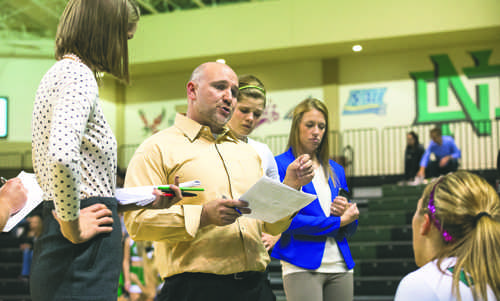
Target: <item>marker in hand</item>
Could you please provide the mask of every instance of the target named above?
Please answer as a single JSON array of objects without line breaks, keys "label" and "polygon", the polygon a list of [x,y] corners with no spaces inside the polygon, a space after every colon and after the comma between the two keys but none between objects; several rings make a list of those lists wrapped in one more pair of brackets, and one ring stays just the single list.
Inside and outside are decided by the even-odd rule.
[{"label": "marker in hand", "polygon": [[[242,215],[242,212],[238,209],[240,208],[234,207],[232,207],[238,214]],[[224,195],[223,194],[221,198],[223,199],[227,199],[228,198]]]},{"label": "marker in hand", "polygon": [[[196,187],[179,187],[180,190],[183,197],[192,197],[197,196],[197,194],[189,191],[204,191],[204,188]],[[172,190],[169,186],[158,186],[157,188],[161,191],[163,192],[163,196],[170,197],[174,197],[175,195]]]}]

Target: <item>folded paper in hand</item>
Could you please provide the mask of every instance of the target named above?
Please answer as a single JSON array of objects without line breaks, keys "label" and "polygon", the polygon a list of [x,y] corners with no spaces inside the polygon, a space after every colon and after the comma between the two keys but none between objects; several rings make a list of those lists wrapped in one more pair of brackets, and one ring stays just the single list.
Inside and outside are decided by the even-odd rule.
[{"label": "folded paper in hand", "polygon": [[[115,195],[120,205],[127,205],[134,204],[138,206],[145,206],[155,201],[156,197],[153,193],[153,190],[158,186],[141,186],[137,187],[122,188],[116,189]],[[179,187],[194,187],[199,186],[202,184],[198,179],[193,181],[185,182],[179,184]],[[168,185],[161,185],[163,186],[169,186]]]},{"label": "folded paper in hand", "polygon": [[153,202],[156,197],[153,193],[155,186],[139,186],[141,187],[122,188],[116,189],[115,196],[118,200],[119,204],[124,205],[134,204],[140,206],[145,206]]},{"label": "folded paper in hand", "polygon": [[35,174],[31,173],[27,173],[22,171],[17,177],[22,180],[21,181],[28,192],[28,198],[26,203],[24,207],[19,211],[15,214],[10,217],[7,222],[2,232],[8,232],[16,225],[21,221],[43,201],[43,192],[37,182]]},{"label": "folded paper in hand", "polygon": [[[8,232],[21,221],[43,201],[43,192],[41,188],[38,184],[34,173],[27,173],[23,171],[16,177],[20,178],[24,186],[28,191],[28,199],[24,207],[18,212],[9,218],[2,232]],[[157,198],[153,195],[153,191],[156,186],[143,186],[141,187],[137,187],[117,189],[116,190],[115,196],[118,202],[122,205],[134,204],[140,206],[145,206],[153,202]],[[198,180],[179,184],[179,187],[191,187],[198,186],[201,184]]]},{"label": "folded paper in hand", "polygon": [[258,219],[266,222],[273,223],[293,214],[301,209],[317,198],[317,196],[299,191],[279,182],[274,181],[264,175],[263,177],[238,199],[249,202],[249,208],[253,211],[244,217],[248,217]]}]

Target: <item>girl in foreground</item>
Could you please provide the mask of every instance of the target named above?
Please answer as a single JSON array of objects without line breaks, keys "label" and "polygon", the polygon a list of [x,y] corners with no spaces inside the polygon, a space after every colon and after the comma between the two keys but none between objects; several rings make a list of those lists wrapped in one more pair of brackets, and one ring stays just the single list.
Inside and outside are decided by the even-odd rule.
[{"label": "girl in foreground", "polygon": [[407,275],[398,286],[395,301],[401,301],[424,300],[428,301],[439,300],[460,300],[464,301],[473,300],[500,300],[500,201],[497,193],[484,179],[474,174],[463,171],[459,171],[439,178],[428,185],[419,201],[412,222],[414,255],[416,263],[421,268]]}]

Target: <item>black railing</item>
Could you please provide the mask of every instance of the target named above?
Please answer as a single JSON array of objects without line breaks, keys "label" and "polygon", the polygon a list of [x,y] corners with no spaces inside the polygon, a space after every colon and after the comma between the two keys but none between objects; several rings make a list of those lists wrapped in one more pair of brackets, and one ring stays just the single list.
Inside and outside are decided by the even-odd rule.
[{"label": "black railing", "polygon": [[[476,170],[495,169],[497,154],[499,150],[499,130],[500,122],[497,120],[486,120],[484,121],[474,121],[475,128],[468,122],[447,122],[445,128],[450,132],[443,132],[443,135],[449,135],[453,136],[462,154],[460,161],[460,169]],[[409,131],[413,131],[419,135],[420,143],[426,147],[430,142],[430,137],[429,133],[432,128],[437,126],[433,124],[427,124],[423,125],[402,127],[389,127],[382,129],[381,142],[383,156],[380,157],[383,163],[383,168],[377,173],[387,175],[403,173],[404,168],[404,151],[406,144],[406,135]],[[489,133],[479,135],[475,129],[480,129],[479,133]]]},{"label": "black railing", "polygon": [[[341,133],[336,131],[329,132],[331,144],[330,151],[333,157],[351,155],[350,166],[346,166],[346,172],[350,177],[404,174],[404,153],[406,142],[406,134],[410,131],[415,131],[419,136],[420,142],[425,147],[430,143],[429,131],[437,125],[431,124],[423,124],[425,125],[388,127],[380,129],[361,129],[347,130]],[[462,152],[462,157],[460,161],[460,168],[470,170],[481,170],[496,169],[496,160],[500,145],[500,120],[486,120],[484,121],[475,121],[474,126],[469,122],[446,122],[444,135],[451,134]],[[5,152],[0,152],[0,169],[32,169],[31,156],[31,150],[23,153]],[[272,135],[264,137],[254,137],[260,141],[266,143],[274,154],[279,154],[285,151],[288,141],[288,135]],[[135,151],[138,146],[137,144],[126,144],[118,147],[118,165],[123,168],[127,166]],[[346,155],[346,149],[350,151]],[[356,159],[352,155],[356,153]]]}]

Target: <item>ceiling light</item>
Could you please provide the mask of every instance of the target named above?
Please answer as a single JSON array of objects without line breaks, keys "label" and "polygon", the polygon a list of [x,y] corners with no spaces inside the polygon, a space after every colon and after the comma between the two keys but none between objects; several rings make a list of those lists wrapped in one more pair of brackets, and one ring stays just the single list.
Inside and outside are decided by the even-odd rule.
[{"label": "ceiling light", "polygon": [[362,50],[362,46],[360,45],[354,45],[352,48],[353,51],[356,52],[360,52]]},{"label": "ceiling light", "polygon": [[225,59],[217,59],[216,62],[224,64],[226,63]]}]

